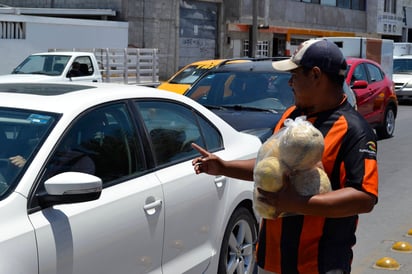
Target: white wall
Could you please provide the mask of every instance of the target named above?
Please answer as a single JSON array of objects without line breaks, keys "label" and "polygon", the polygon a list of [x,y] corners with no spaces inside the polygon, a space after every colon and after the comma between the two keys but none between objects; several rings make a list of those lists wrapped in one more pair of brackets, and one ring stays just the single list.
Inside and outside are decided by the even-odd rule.
[{"label": "white wall", "polygon": [[92,20],[57,18],[16,15],[0,15],[0,21],[26,22],[26,39],[0,39],[0,74],[7,74],[31,53],[46,51],[51,48],[62,48],[66,49],[75,48],[126,48],[128,44],[128,22],[123,22]]}]

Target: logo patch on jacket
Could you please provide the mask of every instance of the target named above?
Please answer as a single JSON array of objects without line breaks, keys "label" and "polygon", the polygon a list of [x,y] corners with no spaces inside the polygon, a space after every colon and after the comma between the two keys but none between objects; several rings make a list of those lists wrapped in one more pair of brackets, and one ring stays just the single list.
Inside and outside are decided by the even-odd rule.
[{"label": "logo patch on jacket", "polygon": [[376,157],[377,151],[377,145],[375,141],[369,141],[368,143],[367,141],[365,148],[361,148],[360,147],[359,152],[368,154],[370,158],[371,157]]}]

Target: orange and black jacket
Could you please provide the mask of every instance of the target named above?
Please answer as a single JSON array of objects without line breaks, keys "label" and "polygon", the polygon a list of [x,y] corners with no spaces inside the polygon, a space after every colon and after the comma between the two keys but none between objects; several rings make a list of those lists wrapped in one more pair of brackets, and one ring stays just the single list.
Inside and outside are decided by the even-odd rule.
[{"label": "orange and black jacket", "polygon": [[[356,241],[355,234],[358,219],[358,215],[342,218],[329,218],[314,216],[295,215],[271,220],[263,220],[261,224],[257,254],[258,265],[265,270],[285,274],[306,273],[323,273],[335,269],[341,269],[350,274],[353,253],[352,248]],[[363,117],[345,101],[335,109],[306,117],[317,128],[323,133],[325,145],[322,161],[325,170],[328,175],[334,190],[345,187],[353,187],[359,190],[378,196],[378,170],[376,158],[377,150],[375,134]],[[276,127],[275,133],[281,128],[286,118],[295,118],[304,114],[297,107],[292,107],[286,111]]]}]

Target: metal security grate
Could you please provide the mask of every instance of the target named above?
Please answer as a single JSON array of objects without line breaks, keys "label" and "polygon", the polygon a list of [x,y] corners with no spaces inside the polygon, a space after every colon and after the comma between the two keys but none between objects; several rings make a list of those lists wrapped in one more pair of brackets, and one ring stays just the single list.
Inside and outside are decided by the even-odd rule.
[{"label": "metal security grate", "polygon": [[23,22],[18,22],[0,21],[0,39],[25,39],[26,37],[26,30],[25,23]]}]

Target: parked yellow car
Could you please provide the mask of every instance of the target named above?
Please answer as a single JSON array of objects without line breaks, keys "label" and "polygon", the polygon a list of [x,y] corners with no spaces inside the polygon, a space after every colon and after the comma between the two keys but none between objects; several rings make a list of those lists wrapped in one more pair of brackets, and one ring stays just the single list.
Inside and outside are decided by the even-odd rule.
[{"label": "parked yellow car", "polygon": [[182,94],[200,77],[206,72],[211,69],[216,67],[226,61],[231,62],[245,62],[249,60],[245,59],[237,59],[233,60],[225,59],[214,59],[212,60],[204,60],[191,63],[187,65],[174,74],[171,78],[159,85],[157,88]]}]

